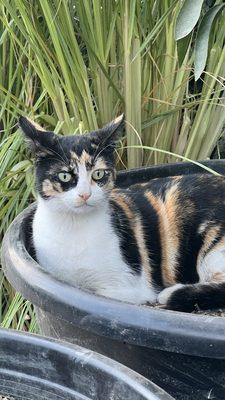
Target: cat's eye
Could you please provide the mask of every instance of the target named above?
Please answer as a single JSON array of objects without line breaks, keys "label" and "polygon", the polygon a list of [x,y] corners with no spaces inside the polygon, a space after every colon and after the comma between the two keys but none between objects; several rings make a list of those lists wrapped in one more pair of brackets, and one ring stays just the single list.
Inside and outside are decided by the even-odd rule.
[{"label": "cat's eye", "polygon": [[92,179],[96,181],[100,180],[105,176],[106,172],[105,170],[101,169],[97,170],[95,170],[92,174]]},{"label": "cat's eye", "polygon": [[61,182],[65,182],[65,183],[70,181],[72,177],[70,173],[65,171],[63,171],[58,174],[58,178],[59,178]]}]

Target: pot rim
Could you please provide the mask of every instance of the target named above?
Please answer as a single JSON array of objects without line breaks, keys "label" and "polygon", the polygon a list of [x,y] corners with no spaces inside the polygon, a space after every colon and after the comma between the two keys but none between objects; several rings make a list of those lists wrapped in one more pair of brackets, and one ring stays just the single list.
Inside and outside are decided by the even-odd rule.
[{"label": "pot rim", "polygon": [[30,256],[25,247],[22,232],[23,223],[31,216],[35,209],[35,202],[17,216],[10,226],[3,240],[2,255],[2,261],[4,272],[13,286],[35,305],[59,319],[67,321],[80,328],[98,335],[108,337],[131,344],[167,351],[212,358],[225,358],[225,318],[208,315],[190,314],[153,308],[146,306],[138,306],[99,296],[72,286],[56,279],[49,274]]}]

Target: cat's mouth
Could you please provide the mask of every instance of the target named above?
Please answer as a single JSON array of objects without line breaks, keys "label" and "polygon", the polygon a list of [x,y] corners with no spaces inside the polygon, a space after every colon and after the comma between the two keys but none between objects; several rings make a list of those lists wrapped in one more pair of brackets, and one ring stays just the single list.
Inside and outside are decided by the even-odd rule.
[{"label": "cat's mouth", "polygon": [[80,208],[78,209],[83,208],[87,208],[92,207],[94,206],[87,203],[83,203],[83,204],[75,206],[75,208]]},{"label": "cat's mouth", "polygon": [[84,204],[76,205],[74,206],[73,209],[75,213],[81,213],[89,211],[94,208],[94,206],[87,203],[82,203]]},{"label": "cat's mouth", "polygon": [[67,211],[67,213],[76,214],[84,213],[89,212],[95,209],[95,205],[86,203],[86,202],[79,204],[74,203],[72,204],[67,202],[63,202],[62,204],[64,208],[65,211]]}]

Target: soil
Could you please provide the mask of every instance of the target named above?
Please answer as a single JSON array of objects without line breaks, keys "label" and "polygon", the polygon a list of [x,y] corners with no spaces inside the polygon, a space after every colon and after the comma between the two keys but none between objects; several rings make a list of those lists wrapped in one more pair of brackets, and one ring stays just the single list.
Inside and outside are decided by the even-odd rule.
[{"label": "soil", "polygon": [[194,312],[196,314],[207,315],[219,317],[225,317],[225,310],[219,309],[221,310],[212,311],[208,310],[210,311],[201,311],[201,310]]},{"label": "soil", "polygon": [[[206,315],[210,316],[221,317],[225,317],[225,310],[223,309],[220,309],[216,310],[206,310],[208,311],[199,310],[193,311],[192,314]],[[164,309],[162,305],[158,304],[155,305],[149,304],[144,305],[153,308]]]}]

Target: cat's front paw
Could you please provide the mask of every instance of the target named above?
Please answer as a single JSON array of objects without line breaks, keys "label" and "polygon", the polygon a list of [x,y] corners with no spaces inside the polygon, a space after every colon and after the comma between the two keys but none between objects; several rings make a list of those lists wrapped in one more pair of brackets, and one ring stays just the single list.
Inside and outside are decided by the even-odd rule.
[{"label": "cat's front paw", "polygon": [[157,298],[157,302],[162,305],[166,305],[169,299],[173,292],[183,287],[183,286],[184,285],[179,283],[164,289],[160,292]]}]

